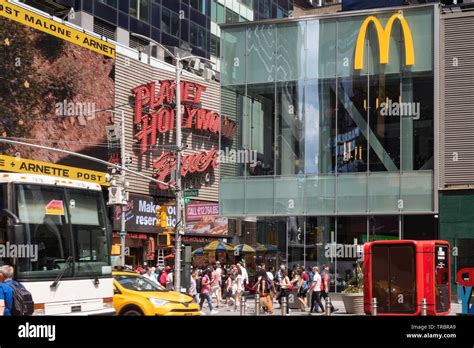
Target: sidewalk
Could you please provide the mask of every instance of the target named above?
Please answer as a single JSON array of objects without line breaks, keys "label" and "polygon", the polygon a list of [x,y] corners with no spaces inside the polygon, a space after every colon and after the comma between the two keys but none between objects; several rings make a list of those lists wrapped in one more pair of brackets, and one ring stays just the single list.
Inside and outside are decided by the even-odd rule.
[{"label": "sidewalk", "polygon": [[[332,294],[331,301],[333,305],[338,311],[331,314],[333,316],[357,316],[355,315],[346,313],[344,306],[339,294]],[[240,308],[235,309],[225,305],[216,308],[215,298],[213,302],[214,309],[219,312],[213,316],[240,316]],[[251,316],[255,315],[255,299],[250,296],[246,298],[246,315]],[[290,309],[289,316],[309,316],[309,309],[305,312],[303,312],[298,309]],[[456,315],[456,313],[461,313],[461,304],[451,302],[451,311],[450,315]],[[281,309],[279,303],[273,303],[273,316],[281,316]],[[206,303],[202,309],[206,316],[210,314]],[[314,313],[310,316],[323,316],[323,313]],[[261,311],[260,316],[267,316],[270,314],[266,314]]]}]

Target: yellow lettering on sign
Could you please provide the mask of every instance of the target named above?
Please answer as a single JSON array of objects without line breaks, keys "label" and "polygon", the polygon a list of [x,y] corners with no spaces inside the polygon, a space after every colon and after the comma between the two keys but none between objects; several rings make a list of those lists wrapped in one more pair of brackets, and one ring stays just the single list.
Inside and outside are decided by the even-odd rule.
[{"label": "yellow lettering on sign", "polygon": [[109,184],[106,180],[106,173],[79,168],[60,165],[44,162],[26,159],[18,159],[14,157],[4,155],[0,155],[0,171],[6,171],[19,173],[34,174],[52,176],[65,178],[95,183],[104,186],[108,186]]},{"label": "yellow lettering on sign", "polygon": [[4,0],[0,0],[0,16],[1,16],[46,33],[88,49],[112,58],[115,58],[115,45],[109,43],[95,37],[56,21],[42,16],[7,2]]},{"label": "yellow lettering on sign", "polygon": [[402,14],[398,13],[391,16],[388,21],[385,28],[382,25],[378,19],[374,16],[367,17],[362,24],[359,32],[356,44],[354,69],[361,70],[363,66],[364,45],[367,29],[370,23],[373,23],[376,31],[379,44],[380,64],[387,64],[389,61],[389,53],[390,37],[393,24],[397,19],[401,26],[403,34],[405,46],[405,65],[414,65],[414,51],[412,35],[408,24]]}]

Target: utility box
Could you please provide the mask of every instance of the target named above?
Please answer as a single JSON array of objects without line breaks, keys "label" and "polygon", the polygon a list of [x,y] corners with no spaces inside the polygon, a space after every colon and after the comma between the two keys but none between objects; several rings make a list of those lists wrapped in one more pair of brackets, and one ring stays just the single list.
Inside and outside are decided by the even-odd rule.
[{"label": "utility box", "polygon": [[427,315],[437,316],[449,314],[450,310],[451,291],[450,286],[450,248],[448,242],[439,240],[425,241],[403,240],[389,240],[371,242],[364,244],[364,312],[371,315],[373,299],[376,299],[377,307],[377,315],[386,316],[406,315],[415,316],[422,314],[422,301],[426,298]]}]

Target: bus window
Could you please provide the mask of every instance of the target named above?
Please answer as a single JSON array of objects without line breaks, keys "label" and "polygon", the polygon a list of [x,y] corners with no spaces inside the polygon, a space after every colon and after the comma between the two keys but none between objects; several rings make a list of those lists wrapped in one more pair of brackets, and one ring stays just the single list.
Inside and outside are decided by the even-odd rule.
[{"label": "bus window", "polygon": [[109,254],[106,218],[106,214],[101,195],[101,192],[72,189],[67,190],[69,202],[68,207],[73,234],[73,238],[76,258],[75,263],[75,275],[79,276],[88,275],[100,276],[101,275],[110,274],[110,270]]},{"label": "bus window", "polygon": [[[18,259],[18,275],[20,279],[55,277],[59,274],[64,267],[68,267],[66,260],[71,254],[71,241],[67,215],[65,212],[65,201],[64,189],[52,187],[45,187],[37,185],[18,185],[16,189],[17,207],[18,216],[25,227],[26,241],[30,244],[37,246],[38,254],[37,260],[31,259]],[[72,275],[70,267],[64,272],[64,278]]]}]

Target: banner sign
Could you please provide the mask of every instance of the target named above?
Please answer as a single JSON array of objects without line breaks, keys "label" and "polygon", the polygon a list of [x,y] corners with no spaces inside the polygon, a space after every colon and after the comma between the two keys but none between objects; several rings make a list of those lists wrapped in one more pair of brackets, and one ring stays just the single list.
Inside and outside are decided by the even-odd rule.
[{"label": "banner sign", "polygon": [[13,157],[12,156],[0,155],[0,171],[4,171],[29,174],[34,174],[59,177],[75,180],[77,180],[95,183],[104,186],[108,186],[109,184],[106,180],[106,173],[61,165],[38,161]]},{"label": "banner sign", "polygon": [[90,50],[115,59],[116,50],[114,45],[95,37],[56,21],[42,16],[7,2],[6,0],[0,0],[0,16],[4,17],[30,27],[52,35],[66,41],[73,43]]},{"label": "banner sign", "polygon": [[219,236],[224,237],[228,235],[228,219],[223,217],[219,217],[219,208],[218,203],[194,203],[186,206],[186,222],[185,233],[191,235],[198,235]]},{"label": "banner sign", "polygon": [[[171,203],[164,203],[155,197],[131,194],[130,193],[128,203],[125,209],[126,231],[131,232],[156,233],[161,232],[161,228],[156,226],[157,220],[158,222],[156,209],[159,209],[162,204],[166,205],[168,217],[167,222],[167,227],[173,228],[176,224],[176,206]],[[121,226],[121,207],[117,205],[114,209],[113,224],[113,229],[119,231]]]}]

